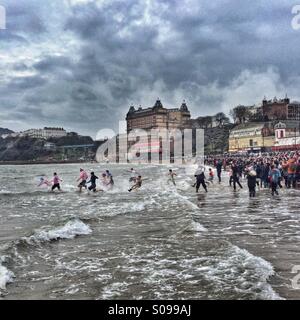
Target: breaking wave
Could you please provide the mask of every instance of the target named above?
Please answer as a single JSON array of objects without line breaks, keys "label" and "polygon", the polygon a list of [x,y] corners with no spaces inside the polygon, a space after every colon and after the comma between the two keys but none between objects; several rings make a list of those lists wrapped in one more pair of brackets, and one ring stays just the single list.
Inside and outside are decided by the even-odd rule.
[{"label": "breaking wave", "polygon": [[50,241],[61,239],[72,239],[80,235],[87,235],[91,233],[92,231],[88,225],[84,224],[81,220],[77,219],[69,221],[63,226],[59,227],[46,231],[48,230],[41,230],[36,232],[32,235],[29,237],[22,238],[22,240],[29,244],[31,244]]},{"label": "breaking wave", "polygon": [[1,264],[5,262],[5,257],[1,256],[3,257],[0,256],[0,291],[6,289],[6,285],[13,282],[14,274],[14,273],[9,270],[4,266]]},{"label": "breaking wave", "polygon": [[225,256],[221,259],[217,259],[209,265],[200,267],[197,271],[202,273],[207,280],[213,283],[217,283],[225,288],[230,284],[230,286],[234,285],[235,291],[239,294],[241,299],[248,298],[266,300],[283,300],[274,290],[268,281],[275,273],[272,265],[261,257],[255,256],[246,250],[233,245],[232,245],[224,252]]}]

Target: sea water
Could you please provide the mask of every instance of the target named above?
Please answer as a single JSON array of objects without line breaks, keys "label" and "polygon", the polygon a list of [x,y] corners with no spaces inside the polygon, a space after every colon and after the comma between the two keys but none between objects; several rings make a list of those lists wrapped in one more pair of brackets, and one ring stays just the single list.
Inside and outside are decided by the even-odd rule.
[{"label": "sea water", "polygon": [[[228,186],[228,174],[224,173],[222,182],[209,185],[207,195],[202,188],[197,196],[194,187],[193,168],[177,167],[176,187],[167,183],[168,167],[139,165],[134,168],[147,178],[138,192],[128,193],[130,165],[76,164],[68,165],[0,166],[0,299],[269,299],[300,298],[300,292],[291,288],[292,267],[300,263],[300,239],[299,190],[282,190],[279,197],[272,198],[268,190],[260,190],[256,199],[249,199],[245,181],[241,181],[246,188],[235,192]],[[99,176],[108,168],[114,176],[115,186],[109,192],[90,194],[77,192],[76,181],[81,166]],[[62,193],[49,193],[47,188],[37,188],[39,177],[45,174],[50,180],[54,170],[62,179]]]}]

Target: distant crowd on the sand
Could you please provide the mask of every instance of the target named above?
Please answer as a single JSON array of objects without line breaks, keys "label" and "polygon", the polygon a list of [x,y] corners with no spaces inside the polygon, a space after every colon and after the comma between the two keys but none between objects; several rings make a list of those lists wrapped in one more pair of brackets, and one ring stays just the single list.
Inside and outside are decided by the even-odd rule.
[{"label": "distant crowd on the sand", "polygon": [[278,189],[283,188],[283,183],[286,188],[300,188],[300,151],[296,151],[292,152],[287,152],[265,153],[254,155],[226,154],[219,157],[206,157],[205,164],[216,167],[219,182],[221,182],[221,176],[222,168],[229,171],[230,178],[229,183],[236,191],[236,185],[242,188],[240,180],[243,176],[248,180],[249,196],[254,198],[256,194],[256,187],[263,188],[270,188],[272,195],[278,195]]},{"label": "distant crowd on the sand", "polygon": [[[283,187],[283,183],[286,188],[296,188],[300,187],[300,152],[290,152],[288,153],[268,153],[256,155],[225,154],[217,157],[207,156],[203,165],[199,165],[197,170],[194,175],[195,179],[193,186],[198,194],[201,185],[206,192],[208,192],[207,185],[213,185],[215,173],[217,173],[218,182],[222,183],[222,172],[229,172],[229,184],[236,192],[237,186],[243,188],[240,179],[244,177],[247,181],[250,197],[256,197],[256,189],[267,188],[271,190],[272,195],[278,195],[278,189]],[[115,184],[112,173],[108,170],[102,173],[100,179],[93,171],[89,174],[81,167],[77,181],[79,193],[83,188],[91,192],[103,192],[111,190]],[[131,185],[128,191],[138,191],[142,186],[143,182],[149,178],[143,178],[141,174],[133,168],[127,171],[129,178],[129,182]],[[38,186],[40,187],[44,185],[51,188],[51,192],[57,190],[61,191],[61,184],[62,180],[55,171],[53,175],[53,179],[49,181],[45,176],[41,177]],[[177,174],[169,168],[166,182],[176,187],[176,178]],[[208,177],[206,177],[206,169],[208,166]]]}]

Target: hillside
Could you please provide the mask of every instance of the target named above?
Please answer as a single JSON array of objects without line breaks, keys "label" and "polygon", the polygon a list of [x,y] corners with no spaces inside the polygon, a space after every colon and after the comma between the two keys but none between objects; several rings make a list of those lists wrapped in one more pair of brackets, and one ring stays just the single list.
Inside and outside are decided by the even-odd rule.
[{"label": "hillside", "polygon": [[[94,148],[90,148],[88,154],[86,149],[78,149],[66,151],[60,147],[67,145],[93,145],[94,141],[90,137],[76,136],[66,137],[58,139],[53,139],[46,141],[42,139],[27,137],[9,137],[5,139],[0,138],[0,161],[44,161],[58,160],[56,161],[65,160],[77,160],[83,157],[93,158],[95,152]],[[50,149],[45,146],[46,142],[51,142],[55,143],[56,147]]]},{"label": "hillside", "polygon": [[8,134],[15,133],[11,130],[6,128],[1,128],[0,126],[0,136],[5,135],[3,134]]}]

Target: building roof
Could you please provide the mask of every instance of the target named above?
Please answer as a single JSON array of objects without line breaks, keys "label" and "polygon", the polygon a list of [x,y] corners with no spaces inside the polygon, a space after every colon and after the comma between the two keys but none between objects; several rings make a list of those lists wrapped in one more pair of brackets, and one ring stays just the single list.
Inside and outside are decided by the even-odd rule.
[{"label": "building roof", "polygon": [[157,99],[153,107],[148,108],[144,108],[140,107],[137,109],[132,105],[129,110],[127,114],[127,116],[140,115],[142,116],[148,113],[152,113],[154,111],[165,112],[163,113],[170,112],[184,112],[189,113],[189,110],[184,100],[180,108],[174,108],[168,109],[164,107],[160,100],[161,99]]},{"label": "building roof", "polygon": [[156,100],[154,107],[153,105],[153,108],[159,109],[160,108],[164,108],[159,98]]},{"label": "building roof", "polygon": [[287,129],[295,129],[295,128],[299,129],[300,127],[300,121],[294,120],[281,120],[283,121],[278,121],[274,126],[274,128],[278,128],[282,127],[283,129],[283,127]]},{"label": "building roof", "polygon": [[265,125],[265,123],[263,122],[247,122],[249,123],[240,124],[234,127],[231,131],[236,131],[248,129],[252,129],[253,127],[253,129],[258,128],[262,129]]}]

